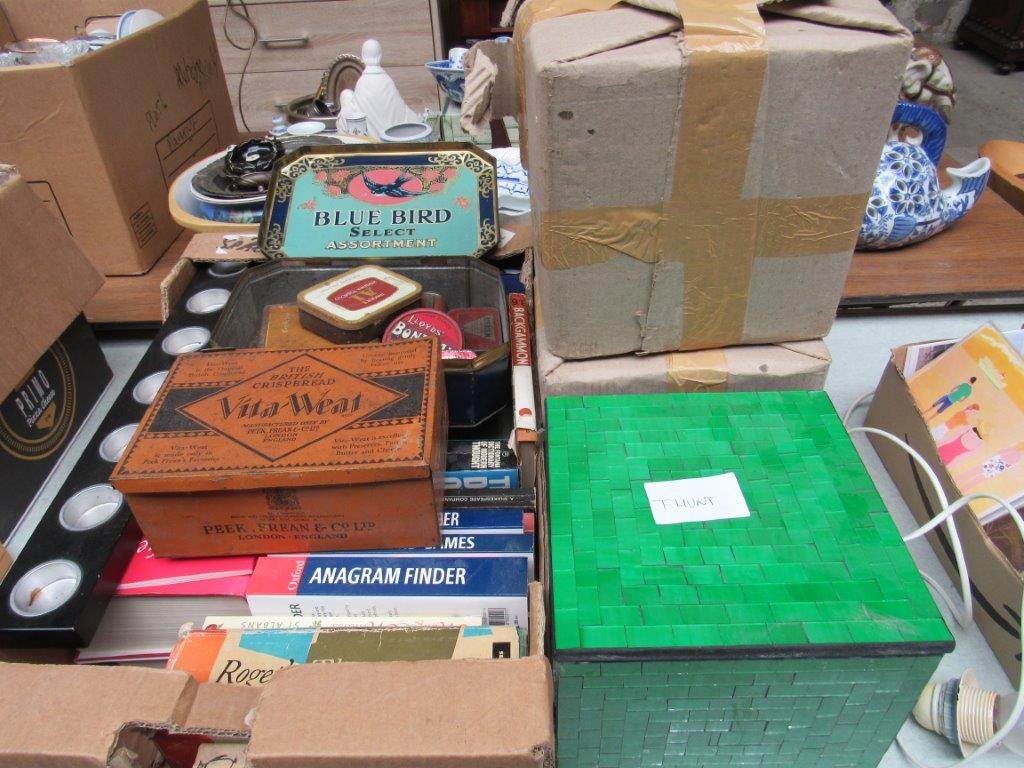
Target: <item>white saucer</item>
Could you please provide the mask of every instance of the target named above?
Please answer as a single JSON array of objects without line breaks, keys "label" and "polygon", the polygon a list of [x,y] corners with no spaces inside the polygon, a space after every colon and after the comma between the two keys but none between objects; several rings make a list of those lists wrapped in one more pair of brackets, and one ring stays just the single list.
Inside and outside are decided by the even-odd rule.
[{"label": "white saucer", "polygon": [[295,136],[308,136],[320,133],[326,131],[326,124],[320,121],[302,121],[288,126],[287,130],[288,134]]}]

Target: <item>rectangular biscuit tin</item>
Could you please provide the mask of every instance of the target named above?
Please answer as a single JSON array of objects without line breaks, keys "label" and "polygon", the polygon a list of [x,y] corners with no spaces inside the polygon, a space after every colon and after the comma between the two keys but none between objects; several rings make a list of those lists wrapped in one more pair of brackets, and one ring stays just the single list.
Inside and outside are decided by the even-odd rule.
[{"label": "rectangular biscuit tin", "polygon": [[435,546],[438,542],[446,451],[447,414],[438,345],[433,339],[387,345],[371,344],[307,350],[237,350],[186,355],[179,358],[114,471],[110,481],[124,493],[156,555],[181,557],[257,553]]},{"label": "rectangular biscuit tin", "polygon": [[305,147],[287,155],[275,166],[259,235],[260,249],[272,258],[402,257],[482,256],[498,244],[496,167],[494,158],[470,143],[404,143],[391,146],[354,145]]}]

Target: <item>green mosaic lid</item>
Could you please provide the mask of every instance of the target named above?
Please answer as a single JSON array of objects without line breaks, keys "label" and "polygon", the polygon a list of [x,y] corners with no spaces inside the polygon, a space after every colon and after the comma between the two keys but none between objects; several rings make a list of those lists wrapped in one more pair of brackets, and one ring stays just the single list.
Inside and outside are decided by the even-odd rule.
[{"label": "green mosaic lid", "polygon": [[[561,658],[657,656],[683,658],[732,652],[850,655],[947,652],[953,639],[829,398],[822,391],[568,397],[547,399],[554,647]],[[655,524],[643,483],[707,476],[734,471],[752,514],[747,518],[669,525]]]}]

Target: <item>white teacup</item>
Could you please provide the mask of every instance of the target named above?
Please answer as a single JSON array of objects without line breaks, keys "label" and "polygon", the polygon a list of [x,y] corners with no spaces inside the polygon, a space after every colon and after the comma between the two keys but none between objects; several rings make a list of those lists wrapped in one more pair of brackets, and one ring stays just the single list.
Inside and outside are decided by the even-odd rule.
[{"label": "white teacup", "polygon": [[455,47],[449,50],[449,63],[452,68],[457,69],[464,69],[464,56],[468,53],[468,49],[463,47]]}]

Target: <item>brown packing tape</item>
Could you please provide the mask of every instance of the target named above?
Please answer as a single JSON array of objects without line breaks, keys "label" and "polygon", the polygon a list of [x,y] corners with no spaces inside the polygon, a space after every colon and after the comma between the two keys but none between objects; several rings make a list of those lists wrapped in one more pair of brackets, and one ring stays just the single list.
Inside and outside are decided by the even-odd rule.
[{"label": "brown packing tape", "polygon": [[[649,263],[679,260],[680,254],[675,251],[664,252],[659,241],[667,215],[663,206],[593,208],[544,214],[542,223],[541,250],[544,265],[549,269],[561,269],[599,264],[624,255]],[[810,256],[847,250],[855,241],[867,197],[865,193],[813,198],[785,199],[760,199],[756,201],[756,211],[760,221],[755,255],[759,258],[786,256]]]},{"label": "brown packing tape", "polygon": [[703,350],[668,354],[666,361],[666,374],[669,392],[691,392],[726,391],[728,379],[728,365],[725,351],[720,349]]},{"label": "brown packing tape", "polygon": [[682,347],[688,339],[700,339],[703,345],[722,346],[742,340],[757,234],[757,202],[742,200],[743,189],[767,64],[767,46],[763,21],[754,0],[681,0],[686,47],[689,51],[686,84],[672,198],[666,206],[666,231],[661,242],[677,244],[684,267],[683,329]]},{"label": "brown packing tape", "polygon": [[760,199],[758,213],[760,222],[756,252],[758,258],[785,256],[809,256],[846,251],[854,247],[870,191],[864,193],[826,197],[790,199]]}]

